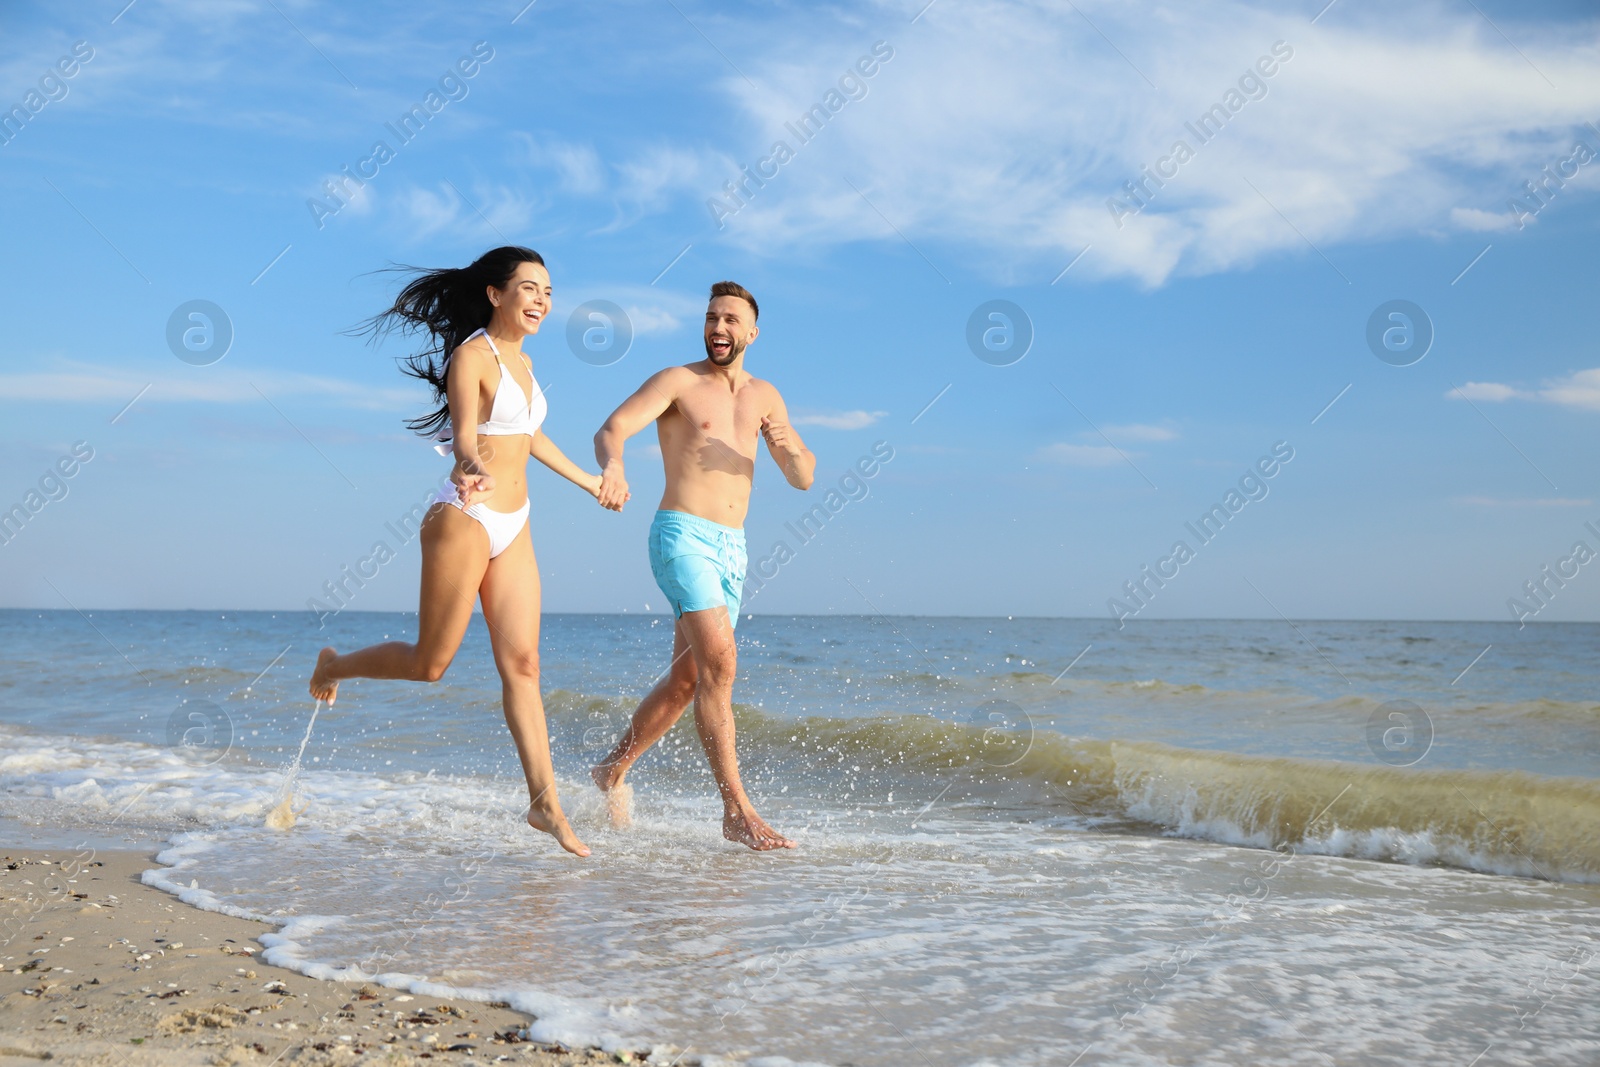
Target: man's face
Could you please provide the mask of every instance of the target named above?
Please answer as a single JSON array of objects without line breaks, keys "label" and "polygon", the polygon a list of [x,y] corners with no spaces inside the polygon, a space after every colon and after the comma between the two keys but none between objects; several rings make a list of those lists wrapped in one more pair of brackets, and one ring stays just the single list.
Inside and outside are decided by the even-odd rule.
[{"label": "man's face", "polygon": [[719,367],[726,367],[738,360],[747,346],[757,335],[753,309],[748,302],[739,297],[719,296],[711,300],[706,314],[704,338],[708,361]]}]

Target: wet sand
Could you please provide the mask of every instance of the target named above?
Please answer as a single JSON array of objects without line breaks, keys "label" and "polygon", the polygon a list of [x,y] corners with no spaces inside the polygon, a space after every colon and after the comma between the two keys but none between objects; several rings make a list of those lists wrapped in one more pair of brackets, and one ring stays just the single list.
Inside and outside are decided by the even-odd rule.
[{"label": "wet sand", "polygon": [[641,1061],[626,1053],[574,1050],[519,1039],[530,1018],[505,1006],[409,995],[382,986],[320,981],[259,962],[257,937],[272,930],[264,924],[192,908],[138,881],[141,872],[155,865],[148,853],[46,850],[11,850],[0,863],[0,1065],[45,1061],[74,1065],[298,1065],[486,1063],[503,1062],[551,1067]]}]

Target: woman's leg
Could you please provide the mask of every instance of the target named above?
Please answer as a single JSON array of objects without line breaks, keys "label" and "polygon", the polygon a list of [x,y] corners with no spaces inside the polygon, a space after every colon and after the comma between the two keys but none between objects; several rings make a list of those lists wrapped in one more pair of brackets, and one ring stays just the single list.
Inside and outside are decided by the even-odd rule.
[{"label": "woman's leg", "polygon": [[476,596],[489,562],[488,536],[482,525],[456,508],[442,503],[431,508],[421,528],[422,569],[417,643],[388,642],[339,656],[332,647],[322,649],[310,683],[311,696],[333,705],[339,680],[356,677],[437,682],[451,662],[468,627]]},{"label": "woman's leg", "polygon": [[559,805],[540,687],[538,640],[540,628],[541,586],[531,539],[525,528],[507,549],[489,563],[480,588],[485,621],[489,628],[495,661],[502,679],[505,717],[518,752],[529,791],[530,803],[526,817],[530,826],[553,835],[565,850],[580,856],[588,856],[590,851],[571,829]]}]

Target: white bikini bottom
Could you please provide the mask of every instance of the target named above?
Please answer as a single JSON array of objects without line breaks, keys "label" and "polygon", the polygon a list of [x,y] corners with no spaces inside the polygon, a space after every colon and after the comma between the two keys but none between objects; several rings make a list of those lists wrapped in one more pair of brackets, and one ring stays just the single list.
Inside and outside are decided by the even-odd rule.
[{"label": "white bikini bottom", "polygon": [[511,544],[526,525],[531,503],[525,500],[522,506],[515,512],[505,513],[490,509],[482,501],[464,508],[453,485],[440,491],[435,502],[448,504],[457,508],[480,523],[486,531],[489,538],[491,559],[497,557]]}]

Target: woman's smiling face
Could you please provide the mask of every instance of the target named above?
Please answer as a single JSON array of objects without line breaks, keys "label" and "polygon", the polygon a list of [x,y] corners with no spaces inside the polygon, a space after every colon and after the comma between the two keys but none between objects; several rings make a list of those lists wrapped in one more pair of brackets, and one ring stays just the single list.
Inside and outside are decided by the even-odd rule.
[{"label": "woman's smiling face", "polygon": [[522,262],[503,288],[489,288],[490,301],[495,307],[495,317],[508,330],[519,330],[528,335],[536,334],[552,306],[552,290],[548,270],[540,263]]}]

